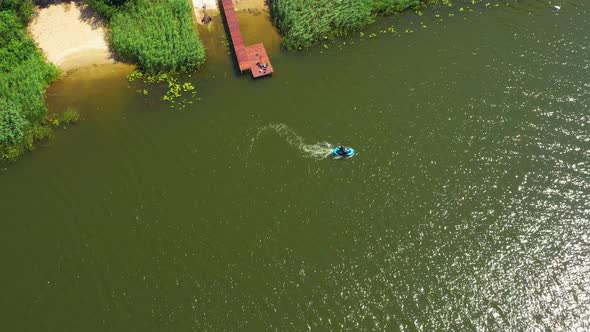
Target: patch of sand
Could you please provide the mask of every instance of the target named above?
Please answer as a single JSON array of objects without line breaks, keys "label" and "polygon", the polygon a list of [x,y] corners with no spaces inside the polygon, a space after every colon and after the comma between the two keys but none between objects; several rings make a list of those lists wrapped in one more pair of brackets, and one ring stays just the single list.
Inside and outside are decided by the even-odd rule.
[{"label": "patch of sand", "polygon": [[52,5],[45,8],[38,8],[36,17],[30,25],[29,30],[32,36],[49,61],[55,64],[65,71],[92,65],[114,63],[115,61],[110,51],[105,37],[106,33],[103,24],[91,9],[76,2],[66,2]]},{"label": "patch of sand", "polygon": [[[197,23],[202,24],[201,21],[203,18],[206,9],[207,15],[214,16],[219,14],[218,0],[192,0],[194,8]],[[264,10],[266,7],[266,0],[233,0],[235,11],[253,10]]]}]

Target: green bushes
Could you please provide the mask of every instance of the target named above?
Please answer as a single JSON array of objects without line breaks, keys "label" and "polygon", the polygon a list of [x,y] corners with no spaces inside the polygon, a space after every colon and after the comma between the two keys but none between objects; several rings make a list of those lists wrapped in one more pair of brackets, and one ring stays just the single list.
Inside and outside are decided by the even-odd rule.
[{"label": "green bushes", "polygon": [[17,104],[10,102],[1,97],[0,102],[0,124],[0,146],[11,146],[21,142],[25,134],[25,130],[29,127],[29,123],[19,109]]},{"label": "green bushes", "polygon": [[35,46],[31,40],[26,35],[22,23],[14,13],[10,11],[0,11],[0,72],[4,73],[10,71],[13,67],[15,63],[19,63],[30,56],[30,54],[36,50]]},{"label": "green bushes", "polygon": [[0,98],[5,99],[10,105],[16,105],[26,118],[32,122],[42,119],[46,113],[43,97],[44,91],[48,84],[58,76],[59,72],[55,66],[46,63],[43,56],[37,49],[33,41],[26,35],[24,26],[13,11],[1,11],[0,16]]},{"label": "green bushes", "polygon": [[42,55],[35,50],[28,58],[14,63],[12,68],[7,72],[3,72],[0,78],[0,96],[6,98],[11,102],[19,105],[21,111],[28,119],[33,121],[40,120],[46,115],[47,111],[44,101],[44,92],[46,88],[59,74],[58,69],[54,66],[46,63]]},{"label": "green bushes", "polygon": [[26,24],[30,19],[34,11],[32,0],[0,0],[0,11],[7,11],[11,12],[17,16],[21,22],[21,23]]},{"label": "green bushes", "polygon": [[128,5],[125,9],[116,13],[111,22],[111,44],[121,57],[138,64],[140,68],[150,73],[165,72],[188,71],[196,69],[204,61],[205,55],[204,47],[193,24],[192,6],[185,0],[173,0],[159,1],[137,0],[132,4]]},{"label": "green bushes", "polygon": [[424,0],[297,0],[270,0],[271,13],[275,24],[284,37],[284,43],[287,48],[292,49],[307,47],[320,40],[340,36],[361,28],[372,22],[375,14],[386,14],[407,9],[409,7],[418,5]]},{"label": "green bushes", "polygon": [[25,16],[19,6],[11,7],[7,5],[16,3],[16,1],[1,0],[2,8],[11,10],[0,11],[0,159],[6,158],[13,159],[24,151],[32,149],[33,141],[40,138],[43,124],[47,111],[44,101],[44,92],[49,83],[59,75],[58,69],[54,66],[46,63],[41,53],[37,50],[33,41],[26,35],[22,17],[28,17],[25,6]]}]

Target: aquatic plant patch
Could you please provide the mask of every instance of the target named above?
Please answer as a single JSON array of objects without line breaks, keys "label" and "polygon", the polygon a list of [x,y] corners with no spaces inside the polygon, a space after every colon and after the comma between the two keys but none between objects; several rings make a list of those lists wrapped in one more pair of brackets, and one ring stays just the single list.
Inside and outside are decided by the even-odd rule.
[{"label": "aquatic plant patch", "polygon": [[192,104],[194,99],[198,99],[196,87],[190,82],[181,83],[177,75],[173,75],[165,73],[161,73],[156,75],[149,75],[136,70],[128,75],[127,78],[129,82],[140,80],[146,85],[143,88],[137,89],[136,92],[141,95],[149,95],[148,85],[156,85],[166,84],[167,88],[162,97],[162,100],[168,102],[171,109],[182,109],[186,108],[187,104]]}]

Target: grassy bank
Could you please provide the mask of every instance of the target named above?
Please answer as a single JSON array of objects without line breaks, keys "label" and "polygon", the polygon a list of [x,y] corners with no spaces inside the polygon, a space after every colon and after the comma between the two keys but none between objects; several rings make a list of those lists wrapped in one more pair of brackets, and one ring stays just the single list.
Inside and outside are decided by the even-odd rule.
[{"label": "grassy bank", "polygon": [[0,4],[0,159],[14,159],[24,152],[33,149],[35,140],[44,140],[50,135],[51,131],[47,122],[47,109],[44,102],[44,91],[51,82],[58,77],[59,71],[55,66],[48,64],[33,42],[26,33],[26,25],[33,11],[31,0],[2,0]]},{"label": "grassy bank", "polygon": [[269,0],[273,22],[284,37],[284,45],[290,49],[298,49],[310,46],[318,41],[344,35],[360,29],[373,22],[376,15],[389,14],[402,11],[412,7],[420,5],[426,2],[434,2],[449,3],[450,0],[349,0],[345,1],[337,0]]},{"label": "grassy bank", "polygon": [[140,68],[149,73],[168,72],[186,72],[196,70],[205,60],[205,49],[194,26],[193,17],[193,10],[188,0],[85,0],[89,4],[110,21],[111,30],[110,41],[111,45],[118,55],[126,60],[137,64]]}]

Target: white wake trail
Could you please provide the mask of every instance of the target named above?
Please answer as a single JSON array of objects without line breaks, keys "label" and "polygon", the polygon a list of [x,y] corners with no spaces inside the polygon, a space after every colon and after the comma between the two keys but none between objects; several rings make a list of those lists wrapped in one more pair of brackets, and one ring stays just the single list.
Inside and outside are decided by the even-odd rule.
[{"label": "white wake trail", "polygon": [[256,134],[252,139],[252,143],[250,147],[250,152],[253,149],[255,142],[259,139],[260,135],[269,130],[274,132],[286,140],[288,144],[298,149],[304,157],[312,159],[324,159],[328,157],[332,154],[332,145],[328,142],[320,142],[312,144],[306,144],[304,138],[296,133],[293,129],[282,123],[270,124],[263,127],[259,128]]}]

